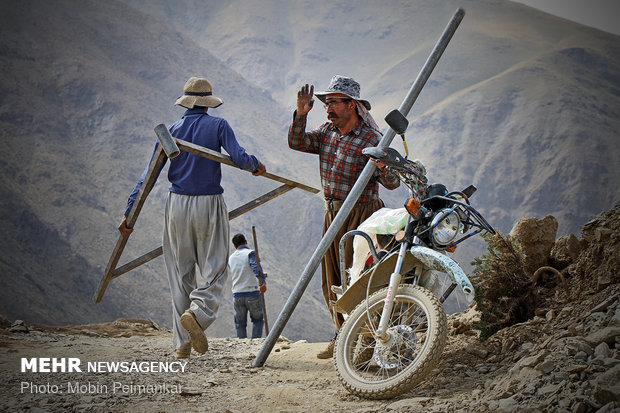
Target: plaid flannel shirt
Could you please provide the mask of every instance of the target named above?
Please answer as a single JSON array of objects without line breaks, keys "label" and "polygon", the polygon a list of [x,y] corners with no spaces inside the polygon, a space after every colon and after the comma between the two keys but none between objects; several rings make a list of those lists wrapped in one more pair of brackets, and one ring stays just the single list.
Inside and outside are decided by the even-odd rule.
[{"label": "plaid flannel shirt", "polygon": [[[293,122],[289,129],[288,142],[291,149],[319,155],[321,183],[323,187],[325,199],[345,200],[369,159],[361,153],[364,148],[378,145],[380,140],[380,134],[360,121],[348,134],[341,136],[339,131],[330,121],[309,132],[305,132],[307,116],[298,116],[295,111]],[[382,171],[377,168],[358,200],[359,203],[365,203],[379,198],[378,182],[390,190],[398,187],[400,183],[397,174],[387,168]]]}]

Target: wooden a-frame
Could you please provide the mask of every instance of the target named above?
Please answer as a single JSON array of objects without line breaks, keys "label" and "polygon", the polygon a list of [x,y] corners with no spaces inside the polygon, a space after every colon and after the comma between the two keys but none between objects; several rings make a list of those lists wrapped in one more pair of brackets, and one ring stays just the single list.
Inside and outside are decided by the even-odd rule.
[{"label": "wooden a-frame", "polygon": [[[231,157],[210,149],[172,137],[165,125],[159,125],[154,129],[160,142],[151,161],[146,176],[126,221],[127,228],[133,228],[146,199],[153,187],[159,170],[164,162],[166,156],[173,158],[182,150],[228,165],[241,169],[233,162]],[[93,298],[95,304],[100,302],[110,281],[131,270],[163,254],[161,246],[117,268],[119,260],[129,238],[120,234],[118,239],[96,291]],[[265,172],[262,176],[283,183],[281,186],[229,212],[229,219],[233,219],[254,208],[294,188],[299,188],[314,193],[319,193],[318,189],[300,183],[271,173]]]}]

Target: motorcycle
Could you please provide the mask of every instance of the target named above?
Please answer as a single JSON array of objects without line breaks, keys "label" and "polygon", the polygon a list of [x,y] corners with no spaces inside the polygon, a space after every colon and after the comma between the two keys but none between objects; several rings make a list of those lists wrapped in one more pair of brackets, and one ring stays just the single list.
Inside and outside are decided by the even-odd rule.
[{"label": "motorcycle", "polygon": [[[461,191],[448,192],[443,184],[427,185],[424,167],[418,162],[409,160],[393,148],[373,147],[364,149],[364,155],[387,164],[408,188],[410,197],[405,203],[405,219],[401,221],[402,229],[389,234],[373,234],[375,238],[358,228],[345,234],[340,241],[340,254],[341,286],[333,286],[331,290],[339,296],[333,308],[346,317],[335,342],[334,358],[339,380],[348,391],[364,398],[377,399],[391,398],[408,391],[421,382],[438,364],[447,339],[447,318],[442,304],[457,287],[469,304],[473,301],[474,287],[459,265],[445,254],[467,239],[484,232],[495,234],[494,230],[469,201],[476,189],[473,184]],[[344,247],[347,238],[358,235],[366,242],[369,255],[358,278],[350,284],[345,268]],[[450,285],[443,291],[434,291],[430,286],[439,273],[444,274]],[[402,119],[390,120],[388,115],[385,120],[404,138]]]}]

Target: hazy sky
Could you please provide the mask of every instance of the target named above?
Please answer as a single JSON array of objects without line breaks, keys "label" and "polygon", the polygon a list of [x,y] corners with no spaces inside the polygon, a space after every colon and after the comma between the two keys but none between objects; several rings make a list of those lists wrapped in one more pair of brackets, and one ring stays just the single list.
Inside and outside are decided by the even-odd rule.
[{"label": "hazy sky", "polygon": [[620,35],[620,0],[512,0],[554,15],[586,25],[618,35]]}]

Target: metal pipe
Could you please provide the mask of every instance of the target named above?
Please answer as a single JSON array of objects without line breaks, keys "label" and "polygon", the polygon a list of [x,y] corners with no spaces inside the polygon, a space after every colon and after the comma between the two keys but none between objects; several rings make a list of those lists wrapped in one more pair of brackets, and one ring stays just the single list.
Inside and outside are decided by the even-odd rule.
[{"label": "metal pipe", "polygon": [[347,239],[351,236],[357,235],[363,237],[367,242],[371,253],[375,261],[379,261],[378,254],[371,238],[369,235],[362,231],[356,230],[351,230],[343,235],[339,243],[339,257],[340,263],[341,285],[341,292],[343,295],[346,291],[347,287],[345,263],[345,244]]},{"label": "metal pipe", "polygon": [[[258,354],[253,362],[253,366],[262,367],[289,319],[322,259],[362,192],[375,170],[375,166],[368,162],[359,177],[327,231],[324,235],[305,268],[296,285],[284,306]],[[404,116],[408,114],[412,106],[464,16],[464,10],[459,8],[455,13],[434,48],[418,76],[414,82],[399,109]],[[387,132],[382,138],[378,146],[389,146],[395,135],[395,131],[389,127]]]}]

